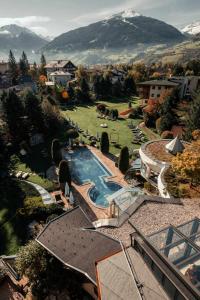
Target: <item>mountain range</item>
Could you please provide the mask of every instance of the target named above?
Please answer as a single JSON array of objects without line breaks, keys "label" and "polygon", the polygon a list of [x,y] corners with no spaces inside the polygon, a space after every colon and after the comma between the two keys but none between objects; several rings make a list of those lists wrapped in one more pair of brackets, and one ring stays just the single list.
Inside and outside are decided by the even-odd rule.
[{"label": "mountain range", "polygon": [[50,51],[54,52],[59,51],[84,51],[92,49],[117,49],[131,47],[136,47],[140,44],[151,45],[166,43],[170,44],[180,42],[185,40],[185,36],[176,28],[162,21],[141,15],[133,10],[127,10],[98,22],[62,34],[49,43],[44,47],[44,51]]},{"label": "mountain range", "polygon": [[13,50],[17,58],[21,55],[22,50],[26,51],[29,59],[38,61],[42,52],[47,56],[47,59],[60,59],[67,58],[72,60],[77,64],[91,64],[114,63],[120,63],[148,58],[147,61],[160,57],[164,53],[170,53],[169,57],[171,57],[171,53],[178,53],[177,57],[179,57],[180,51],[175,49],[181,49],[181,52],[185,53],[185,47],[188,48],[186,57],[190,56],[190,49],[195,43],[195,49],[192,53],[197,53],[196,49],[200,49],[198,45],[200,39],[199,35],[200,31],[200,22],[195,22],[186,26],[180,30],[162,21],[149,17],[144,16],[132,9],[129,9],[106,18],[98,22],[66,32],[51,40],[38,35],[30,30],[26,28],[15,25],[7,25],[0,28],[0,57],[4,58],[10,49]]},{"label": "mountain range", "polygon": [[9,50],[11,49],[16,52],[22,51],[31,52],[37,51],[37,50],[42,48],[47,42],[47,40],[28,29],[14,24],[10,24],[12,25],[6,25],[0,28],[0,51],[8,53]]}]

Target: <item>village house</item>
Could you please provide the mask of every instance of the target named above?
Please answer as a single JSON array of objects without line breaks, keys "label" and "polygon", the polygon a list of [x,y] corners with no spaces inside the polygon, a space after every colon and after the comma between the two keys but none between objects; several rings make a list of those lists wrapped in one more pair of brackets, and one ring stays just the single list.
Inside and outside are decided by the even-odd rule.
[{"label": "village house", "polygon": [[77,69],[77,68],[71,61],[67,60],[53,60],[55,61],[50,61],[45,67],[45,68],[47,72],[47,76],[49,80],[49,75],[54,72],[58,71],[67,72],[71,73],[73,76],[74,78],[75,72]]},{"label": "village house", "polygon": [[9,66],[8,62],[6,62],[2,60],[1,62],[0,60],[0,74],[6,74],[4,73],[8,72],[9,68]]},{"label": "village house", "polygon": [[73,74],[72,74],[68,72],[60,71],[57,71],[53,72],[48,75],[48,79],[49,81],[54,83],[54,85],[57,84],[65,85],[73,78]]}]

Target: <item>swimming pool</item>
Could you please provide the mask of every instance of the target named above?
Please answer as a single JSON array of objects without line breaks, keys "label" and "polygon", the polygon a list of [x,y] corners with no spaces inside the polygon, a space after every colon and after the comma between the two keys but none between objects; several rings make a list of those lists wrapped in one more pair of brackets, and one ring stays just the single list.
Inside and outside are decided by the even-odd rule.
[{"label": "swimming pool", "polygon": [[89,149],[85,148],[81,148],[76,150],[71,153],[66,153],[66,158],[69,162],[70,169],[71,171],[72,179],[76,184],[81,185],[90,182],[94,185],[89,189],[88,194],[92,202],[96,205],[105,208],[109,206],[109,204],[106,197],[114,193],[122,188],[122,186],[112,181],[107,181],[108,177],[112,176],[112,174]]}]

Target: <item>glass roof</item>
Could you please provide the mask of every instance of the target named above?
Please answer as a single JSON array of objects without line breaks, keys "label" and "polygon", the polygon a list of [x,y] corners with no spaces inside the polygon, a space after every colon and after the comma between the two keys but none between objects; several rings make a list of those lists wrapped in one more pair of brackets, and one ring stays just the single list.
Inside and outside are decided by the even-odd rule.
[{"label": "glass roof", "polygon": [[200,291],[200,220],[196,218],[196,219],[181,225],[177,227],[171,226],[149,236],[149,238],[153,246],[159,250],[182,274]]}]

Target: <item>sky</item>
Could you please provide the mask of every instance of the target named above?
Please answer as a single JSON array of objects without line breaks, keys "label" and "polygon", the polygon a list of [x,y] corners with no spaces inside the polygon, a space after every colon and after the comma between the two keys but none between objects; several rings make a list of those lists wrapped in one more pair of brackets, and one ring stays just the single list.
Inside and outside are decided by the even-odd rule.
[{"label": "sky", "polygon": [[0,0],[0,26],[11,24],[15,24],[26,27],[42,35],[52,37],[75,28],[93,23],[113,14],[120,12],[128,8],[132,8],[143,15],[153,17],[162,20],[179,28],[180,28],[195,21],[200,21],[200,0]]}]

